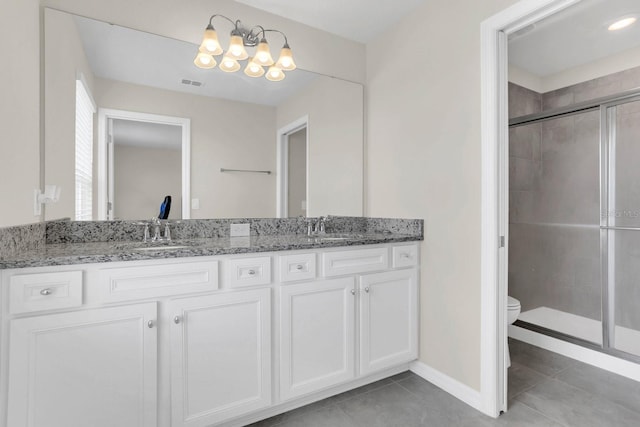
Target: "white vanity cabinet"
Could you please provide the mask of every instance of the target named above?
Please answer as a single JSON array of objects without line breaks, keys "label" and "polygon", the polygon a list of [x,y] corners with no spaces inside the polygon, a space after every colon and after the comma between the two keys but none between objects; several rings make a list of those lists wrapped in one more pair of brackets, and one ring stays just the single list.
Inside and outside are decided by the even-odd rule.
[{"label": "white vanity cabinet", "polygon": [[352,276],[338,279],[282,286],[280,293],[280,395],[283,401],[350,380],[355,377],[355,365],[354,361],[355,347],[355,281]]},{"label": "white vanity cabinet", "polygon": [[360,302],[359,319],[359,336],[360,374],[364,375],[416,359],[418,354],[418,277],[417,270],[413,268],[408,270],[400,270],[361,276],[359,282],[359,298]]},{"label": "white vanity cabinet", "polygon": [[171,323],[171,373],[172,427],[187,426],[206,426],[271,405],[271,288],[193,297],[171,301],[169,311],[173,316]]},{"label": "white vanity cabinet", "polygon": [[249,254],[161,259],[1,270],[0,377],[0,427],[177,427],[240,426],[405,370],[417,354],[419,244],[413,242]]},{"label": "white vanity cabinet", "polygon": [[[330,251],[321,254],[323,279],[280,286],[280,396],[282,400],[288,400],[417,359],[418,351],[418,295],[417,244],[392,246],[393,255],[404,261],[397,270],[361,275],[356,274],[385,270],[389,270],[389,247],[383,247]],[[356,364],[356,347],[360,362]]]},{"label": "white vanity cabinet", "polygon": [[12,320],[10,325],[8,426],[61,427],[111,427],[116,426],[155,427],[157,412],[157,354],[156,303],[145,303],[119,307],[84,310],[67,313],[43,315]]}]

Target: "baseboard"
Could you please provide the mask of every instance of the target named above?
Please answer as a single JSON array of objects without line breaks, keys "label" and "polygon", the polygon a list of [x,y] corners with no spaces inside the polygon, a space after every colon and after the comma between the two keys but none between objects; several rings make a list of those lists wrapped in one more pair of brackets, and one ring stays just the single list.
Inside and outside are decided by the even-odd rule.
[{"label": "baseboard", "polygon": [[478,391],[439,371],[419,361],[417,361],[410,364],[409,368],[412,372],[435,385],[453,396],[479,411],[484,413],[481,402],[481,393]]},{"label": "baseboard", "polygon": [[508,336],[527,343],[565,356],[582,362],[640,382],[640,365],[611,355],[587,348],[523,328],[513,325],[509,325]]}]

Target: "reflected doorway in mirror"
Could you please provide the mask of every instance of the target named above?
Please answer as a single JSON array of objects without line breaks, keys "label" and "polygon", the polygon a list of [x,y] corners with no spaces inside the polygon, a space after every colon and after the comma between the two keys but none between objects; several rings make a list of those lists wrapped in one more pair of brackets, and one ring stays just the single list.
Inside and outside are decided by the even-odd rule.
[{"label": "reflected doorway in mirror", "polygon": [[190,219],[190,119],[111,109],[98,109],[98,219],[103,220],[148,218],[157,215],[158,201],[163,199],[166,195],[171,195],[175,205],[171,219]]}]

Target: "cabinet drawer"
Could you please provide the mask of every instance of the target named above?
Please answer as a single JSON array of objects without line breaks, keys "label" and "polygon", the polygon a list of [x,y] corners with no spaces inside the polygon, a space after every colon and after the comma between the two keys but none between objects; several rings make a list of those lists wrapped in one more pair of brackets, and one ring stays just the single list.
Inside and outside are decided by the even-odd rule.
[{"label": "cabinet drawer", "polygon": [[298,254],[284,255],[279,257],[280,277],[280,281],[285,282],[313,279],[316,275],[316,257],[314,253],[308,253],[306,254]]},{"label": "cabinet drawer", "polygon": [[10,281],[10,313],[14,314],[56,309],[76,307],[82,305],[83,290],[82,285],[83,275],[82,271],[69,271],[65,272],[39,273],[11,276]]},{"label": "cabinet drawer", "polygon": [[135,266],[127,267],[106,268],[99,271],[99,280],[103,290],[103,296],[106,301],[115,301],[175,295],[190,292],[218,290],[218,261],[207,261],[205,262],[187,262],[172,264]]},{"label": "cabinet drawer", "polygon": [[232,259],[227,261],[225,265],[228,285],[232,287],[240,287],[271,284],[271,257],[259,257]]},{"label": "cabinet drawer", "polygon": [[322,255],[322,268],[323,276],[327,277],[376,271],[383,270],[388,268],[388,248],[378,248],[351,250],[345,251],[327,252]]},{"label": "cabinet drawer", "polygon": [[405,245],[395,246],[392,248],[393,268],[412,267],[418,265],[418,247],[414,244],[409,245]]}]

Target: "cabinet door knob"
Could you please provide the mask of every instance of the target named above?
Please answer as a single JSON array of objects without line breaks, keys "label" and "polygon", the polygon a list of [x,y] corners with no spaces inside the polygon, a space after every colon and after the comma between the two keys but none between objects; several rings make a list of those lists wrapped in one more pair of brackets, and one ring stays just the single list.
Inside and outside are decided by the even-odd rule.
[{"label": "cabinet door knob", "polygon": [[296,266],[296,268],[298,271],[303,270],[303,265],[299,264]]},{"label": "cabinet door knob", "polygon": [[355,295],[356,293],[355,289],[351,289],[351,291],[350,291],[352,295]]},{"label": "cabinet door knob", "polygon": [[148,328],[152,328],[154,327],[154,323],[153,320],[149,320],[147,323]]},{"label": "cabinet door knob", "polygon": [[173,320],[175,324],[179,324],[180,322],[180,316],[175,316]]},{"label": "cabinet door knob", "polygon": [[256,271],[252,269],[248,271],[248,275],[250,276],[254,276],[256,273]]},{"label": "cabinet door knob", "polygon": [[40,292],[41,295],[46,296],[52,294],[52,290],[48,288],[44,288],[46,289],[42,289]]},{"label": "cabinet door knob", "polygon": [[369,293],[370,291],[369,287],[365,287],[364,290],[366,293]]}]

